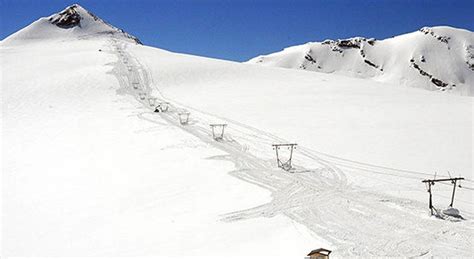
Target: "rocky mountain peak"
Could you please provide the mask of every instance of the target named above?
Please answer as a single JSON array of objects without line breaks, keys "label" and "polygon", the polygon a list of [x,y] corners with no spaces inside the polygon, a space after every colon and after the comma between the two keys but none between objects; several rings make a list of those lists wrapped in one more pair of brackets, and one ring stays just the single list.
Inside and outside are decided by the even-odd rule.
[{"label": "rocky mountain peak", "polygon": [[53,24],[61,28],[65,28],[66,29],[71,28],[76,26],[80,26],[80,22],[82,18],[80,14],[78,13],[77,9],[80,5],[75,4],[68,7],[62,11],[57,14],[53,15],[49,18],[49,21]]}]

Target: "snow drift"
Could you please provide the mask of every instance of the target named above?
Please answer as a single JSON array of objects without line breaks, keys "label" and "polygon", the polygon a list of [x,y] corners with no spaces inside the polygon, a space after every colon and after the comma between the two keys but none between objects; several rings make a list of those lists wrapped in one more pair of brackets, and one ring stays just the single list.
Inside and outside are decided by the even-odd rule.
[{"label": "snow drift", "polygon": [[383,40],[370,39],[359,37],[341,40],[326,40],[322,42],[312,42],[302,45],[287,48],[280,52],[259,56],[248,61],[248,63],[287,68],[298,69],[327,73],[337,73],[362,78],[371,78],[378,81],[410,86],[432,90],[448,91],[466,95],[474,95],[474,33],[466,30],[444,26],[440,27],[424,27],[418,31]]}]

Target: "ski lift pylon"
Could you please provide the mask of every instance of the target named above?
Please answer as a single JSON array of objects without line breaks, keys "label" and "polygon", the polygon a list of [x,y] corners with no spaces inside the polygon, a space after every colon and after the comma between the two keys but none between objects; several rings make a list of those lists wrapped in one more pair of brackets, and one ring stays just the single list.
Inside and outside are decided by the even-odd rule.
[{"label": "ski lift pylon", "polygon": [[185,125],[189,123],[189,117],[190,113],[188,112],[179,112],[178,114],[180,123],[181,125]]},{"label": "ski lift pylon", "polygon": [[159,102],[157,106],[155,108],[155,112],[167,112],[169,109],[169,102]]},{"label": "ski lift pylon", "polygon": [[453,189],[451,199],[449,206],[451,209],[453,206],[454,199],[457,183],[457,181],[460,181],[465,179],[462,177],[453,177],[455,178],[449,177],[451,178],[436,179],[436,172],[435,175],[434,179],[426,179],[421,181],[427,185],[427,190],[429,194],[429,208],[431,212],[431,215],[434,215],[434,211],[436,211],[436,209],[433,205],[432,198],[432,190],[431,186],[434,186],[436,182],[451,182],[453,185]]},{"label": "ski lift pylon", "polygon": [[224,131],[226,126],[227,128],[227,124],[210,124],[210,125],[212,132],[213,139],[217,141],[223,140],[224,136]]},{"label": "ski lift pylon", "polygon": [[157,98],[155,97],[150,97],[148,98],[149,104],[151,107],[155,106]]},{"label": "ski lift pylon", "polygon": [[[280,144],[272,144],[272,146],[276,153],[277,166],[282,169],[286,171],[290,171],[293,168],[292,163],[292,158],[294,149],[296,149],[297,144],[293,143],[282,143]],[[290,154],[288,159],[284,159],[281,157],[281,153],[279,152],[282,148],[286,148],[288,149]]]}]

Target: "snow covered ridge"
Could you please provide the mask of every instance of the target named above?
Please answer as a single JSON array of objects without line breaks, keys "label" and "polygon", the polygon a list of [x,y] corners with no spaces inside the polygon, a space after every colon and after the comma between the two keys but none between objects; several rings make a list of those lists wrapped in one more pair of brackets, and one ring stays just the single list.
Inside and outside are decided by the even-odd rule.
[{"label": "snow covered ridge", "polygon": [[297,46],[286,48],[282,51],[253,58],[247,62],[261,65],[306,70],[327,73],[336,73],[363,78],[371,78],[378,81],[427,89],[431,90],[448,91],[464,95],[474,96],[474,33],[470,31],[444,26],[438,27],[424,27],[418,31],[383,40],[368,39],[360,37],[338,40],[326,40],[322,42],[312,42]]},{"label": "snow covered ridge", "polygon": [[56,39],[79,38],[83,38],[94,37],[102,35],[114,35],[138,44],[142,44],[138,38],[127,33],[121,29],[117,28],[106,22],[77,4],[69,6],[59,13],[46,17],[41,18],[28,26],[6,38],[2,43],[7,45],[20,43],[38,39]]}]

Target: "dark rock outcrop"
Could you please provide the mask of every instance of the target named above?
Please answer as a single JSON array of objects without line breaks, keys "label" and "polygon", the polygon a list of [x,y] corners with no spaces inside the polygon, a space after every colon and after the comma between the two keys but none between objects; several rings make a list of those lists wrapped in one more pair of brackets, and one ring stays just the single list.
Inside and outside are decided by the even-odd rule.
[{"label": "dark rock outcrop", "polygon": [[425,71],[417,64],[413,61],[412,60],[414,59],[410,60],[412,67],[416,69],[422,76],[425,76],[429,78],[431,83],[432,83],[437,86],[438,89],[443,91],[452,89],[452,88],[456,87],[455,83],[450,86],[449,87],[449,83],[444,82]]},{"label": "dark rock outcrop", "polygon": [[313,64],[317,63],[316,62],[316,61],[309,53],[307,54],[306,54],[304,58],[308,61],[312,63]]},{"label": "dark rock outcrop", "polygon": [[356,41],[351,39],[347,40],[339,40],[337,43],[338,46],[342,48],[360,48],[360,41]]},{"label": "dark rock outcrop", "polygon": [[469,69],[473,71],[474,71],[474,46],[470,45],[466,47],[466,63]]},{"label": "dark rock outcrop", "polygon": [[368,39],[360,37],[356,37],[354,38],[346,39],[330,40],[328,39],[322,42],[321,41],[321,45],[328,45],[332,46],[332,50],[334,51],[341,52],[345,49],[361,49],[363,44],[365,42],[372,46],[375,44],[376,40],[373,38]]},{"label": "dark rock outcrop", "polygon": [[77,6],[78,5],[72,5],[56,15],[50,18],[49,21],[53,24],[61,28],[67,29],[72,28],[78,26],[80,26],[80,22],[82,18],[76,10]]},{"label": "dark rock outcrop", "polygon": [[423,34],[429,35],[433,37],[439,41],[443,43],[448,44],[450,39],[450,37],[438,35],[434,33],[434,32],[431,28],[427,27],[424,27],[420,29],[420,32],[425,33]]}]

